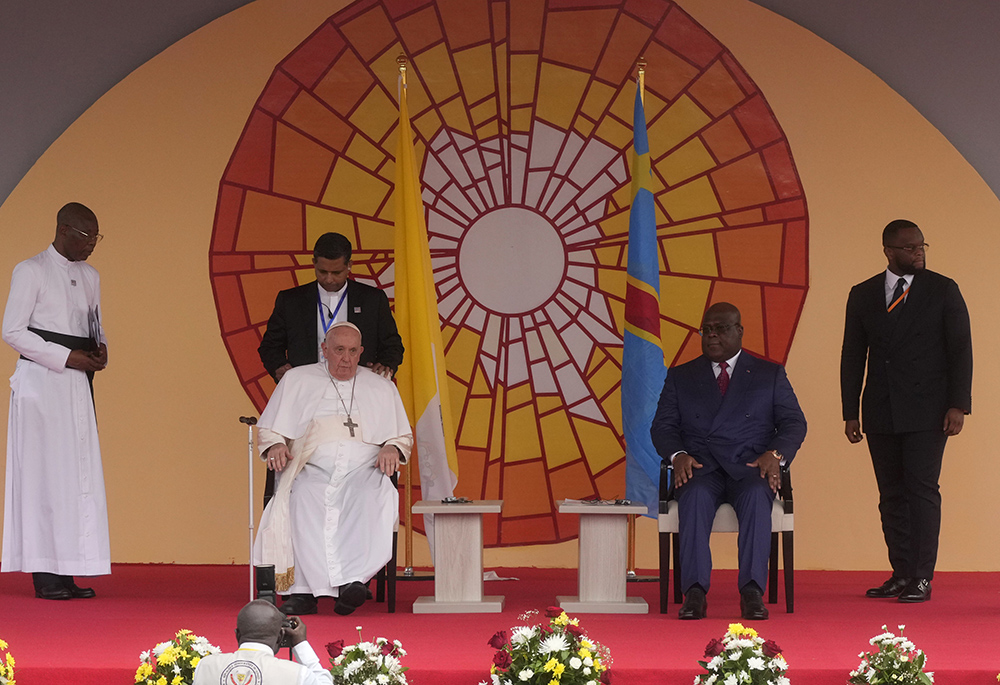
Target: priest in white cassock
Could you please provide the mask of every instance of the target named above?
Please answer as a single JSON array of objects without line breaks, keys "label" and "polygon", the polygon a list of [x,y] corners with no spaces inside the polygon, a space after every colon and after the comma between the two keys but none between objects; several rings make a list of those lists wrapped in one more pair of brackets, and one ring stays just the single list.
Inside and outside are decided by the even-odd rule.
[{"label": "priest in white cassock", "polygon": [[367,582],[391,559],[392,531],[398,517],[398,494],[390,479],[411,454],[412,432],[395,384],[358,364],[362,350],[360,330],[353,324],[341,321],[331,327],[323,344],[324,361],[287,370],[258,421],[258,447],[269,468],[278,474],[275,494],[263,513],[254,547],[254,564],[274,564],[277,592],[287,597],[280,610],[290,616],[316,613],[318,596],[337,597],[335,612],[348,615],[367,600]]},{"label": "priest in white cassock", "polygon": [[85,263],[101,238],[95,213],[79,203],[69,203],[58,212],[55,239],[45,251],[15,266],[2,326],[2,338],[21,355],[10,381],[11,395],[8,426],[2,562],[2,572],[32,572],[36,597],[53,600],[95,597],[93,589],[77,587],[73,577],[110,574],[110,549],[105,492],[92,386],[93,374],[107,366],[107,347],[99,319],[100,287],[98,271]]}]

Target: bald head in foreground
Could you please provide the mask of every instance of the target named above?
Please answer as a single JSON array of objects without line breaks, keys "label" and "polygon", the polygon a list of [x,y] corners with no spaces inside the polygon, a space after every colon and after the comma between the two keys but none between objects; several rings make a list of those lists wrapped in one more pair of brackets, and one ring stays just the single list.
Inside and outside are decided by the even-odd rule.
[{"label": "bald head in foreground", "polygon": [[[254,600],[244,606],[237,616],[236,637],[239,647],[235,653],[209,655],[200,660],[195,670],[193,685],[230,685],[234,683],[266,683],[270,685],[333,685],[332,675],[322,667],[315,652],[306,640],[306,626],[299,618],[288,619],[272,604],[263,600]],[[276,657],[281,646],[290,647],[298,663]]]}]

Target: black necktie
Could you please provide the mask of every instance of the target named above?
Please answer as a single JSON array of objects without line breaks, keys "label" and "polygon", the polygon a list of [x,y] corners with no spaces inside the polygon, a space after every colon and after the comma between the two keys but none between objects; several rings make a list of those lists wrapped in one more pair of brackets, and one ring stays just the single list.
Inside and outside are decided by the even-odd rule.
[{"label": "black necktie", "polygon": [[904,302],[904,295],[906,291],[906,285],[905,278],[900,277],[897,283],[894,291],[887,306],[888,311],[892,312],[900,308]]}]

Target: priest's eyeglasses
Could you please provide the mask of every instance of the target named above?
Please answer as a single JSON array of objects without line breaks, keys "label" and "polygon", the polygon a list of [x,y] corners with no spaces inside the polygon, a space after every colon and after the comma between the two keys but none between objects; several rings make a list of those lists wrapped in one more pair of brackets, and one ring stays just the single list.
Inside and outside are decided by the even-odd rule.
[{"label": "priest's eyeglasses", "polygon": [[697,329],[698,334],[703,337],[715,334],[721,336],[731,329],[741,324],[707,324]]},{"label": "priest's eyeglasses", "polygon": [[72,226],[66,226],[77,233],[81,236],[88,242],[93,240],[96,244],[103,240],[104,235],[99,233],[89,234],[83,231]]},{"label": "priest's eyeglasses", "polygon": [[929,245],[926,243],[922,243],[920,244],[909,245],[899,246],[886,246],[892,249],[896,249],[905,251],[909,254],[912,254],[919,250],[920,251],[925,252],[929,249]]}]

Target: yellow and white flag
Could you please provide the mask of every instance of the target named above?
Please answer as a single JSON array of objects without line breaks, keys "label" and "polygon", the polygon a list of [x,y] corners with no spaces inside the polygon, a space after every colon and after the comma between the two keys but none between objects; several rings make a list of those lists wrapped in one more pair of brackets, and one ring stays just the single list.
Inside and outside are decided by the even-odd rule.
[{"label": "yellow and white flag", "polygon": [[[412,132],[406,102],[406,88],[404,84],[401,88],[399,134],[396,156],[395,192],[395,318],[406,349],[396,380],[407,414],[413,424],[422,500],[438,500],[453,495],[458,473],[454,424],[452,418],[435,284],[432,271],[425,218],[416,166]],[[433,557],[433,517],[425,515],[425,526]]]}]

